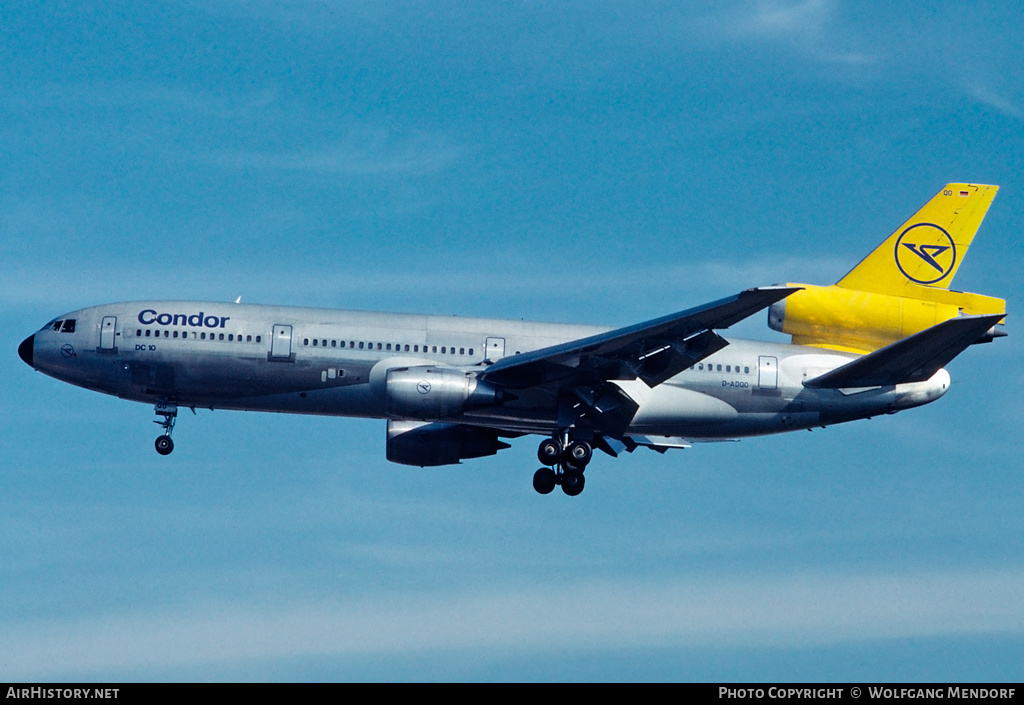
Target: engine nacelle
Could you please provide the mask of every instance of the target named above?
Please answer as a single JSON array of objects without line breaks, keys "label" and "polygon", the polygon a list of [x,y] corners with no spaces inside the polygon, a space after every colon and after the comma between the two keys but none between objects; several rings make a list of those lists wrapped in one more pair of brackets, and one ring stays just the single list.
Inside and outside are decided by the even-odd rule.
[{"label": "engine nacelle", "polygon": [[771,329],[793,335],[794,344],[857,352],[871,352],[961,314],[999,313],[1005,311],[1005,301],[977,294],[910,285],[906,286],[906,297],[844,288],[836,285],[826,287],[798,284],[803,289],[772,305],[768,313],[768,322]]},{"label": "engine nacelle", "polygon": [[501,390],[478,380],[475,373],[444,367],[420,366],[389,369],[386,376],[386,414],[389,418],[431,421],[455,418],[467,410],[499,405],[503,399]]},{"label": "engine nacelle", "polygon": [[428,423],[404,420],[389,420],[387,426],[387,437],[386,456],[389,461],[401,464],[424,467],[458,464],[460,460],[491,455],[510,445],[500,441],[495,431],[457,424],[441,423]]}]

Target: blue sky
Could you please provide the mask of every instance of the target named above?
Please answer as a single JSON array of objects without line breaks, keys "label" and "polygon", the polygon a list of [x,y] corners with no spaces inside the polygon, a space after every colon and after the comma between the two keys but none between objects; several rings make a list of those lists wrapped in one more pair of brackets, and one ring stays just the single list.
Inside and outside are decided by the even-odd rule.
[{"label": "blue sky", "polygon": [[[1024,97],[1024,12],[1007,3],[865,4],[812,1],[702,3],[524,2],[480,3],[304,2],[0,3],[0,349],[6,350],[0,414],[0,680],[1020,680],[1024,651],[1024,552],[1021,336],[1012,323],[1024,292],[1020,283]],[[950,365],[953,390],[931,407],[814,432],[595,460],[583,496],[534,494],[535,441],[452,468],[414,469],[385,462],[383,422],[203,411],[180,418],[172,457],[155,455],[150,408],[69,387],[32,371],[15,356],[20,340],[63,311],[110,301],[151,298],[209,299],[626,325],[777,280],[832,284],[948,181],[996,183],[1002,188],[955,282],[959,288],[1007,298],[1010,337],[970,350]],[[780,340],[758,316],[736,327],[746,337]]]}]

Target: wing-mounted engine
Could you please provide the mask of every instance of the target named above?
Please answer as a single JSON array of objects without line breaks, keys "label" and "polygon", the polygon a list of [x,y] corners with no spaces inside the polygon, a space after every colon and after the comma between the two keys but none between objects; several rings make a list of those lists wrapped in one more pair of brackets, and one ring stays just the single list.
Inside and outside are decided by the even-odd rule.
[{"label": "wing-mounted engine", "polygon": [[389,461],[401,464],[424,467],[458,464],[460,460],[493,455],[502,449],[510,447],[507,443],[500,441],[495,431],[458,424],[421,422],[404,420],[388,420],[386,456]]},{"label": "wing-mounted engine", "polygon": [[419,366],[389,369],[386,376],[386,413],[389,418],[434,421],[454,418],[466,411],[499,405],[503,399],[503,393],[500,388],[478,379],[476,373],[448,367]]}]

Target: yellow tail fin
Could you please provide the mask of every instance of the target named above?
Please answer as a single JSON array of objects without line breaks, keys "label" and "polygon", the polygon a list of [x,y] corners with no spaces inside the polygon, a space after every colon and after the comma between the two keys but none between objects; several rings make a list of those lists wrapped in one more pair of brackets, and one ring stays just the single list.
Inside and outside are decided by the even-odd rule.
[{"label": "yellow tail fin", "polygon": [[953,183],[948,185],[838,282],[839,287],[905,297],[922,285],[944,290],[948,288],[994,198],[999,186]]},{"label": "yellow tail fin", "polygon": [[[802,284],[786,284],[803,289],[772,305],[769,310],[769,327],[791,335],[794,344],[865,353],[874,351],[950,319],[966,315],[1006,314],[1004,299],[948,289],[950,284],[998,189],[997,185],[949,184],[836,284],[826,287]],[[988,340],[1000,334],[994,331]]]}]

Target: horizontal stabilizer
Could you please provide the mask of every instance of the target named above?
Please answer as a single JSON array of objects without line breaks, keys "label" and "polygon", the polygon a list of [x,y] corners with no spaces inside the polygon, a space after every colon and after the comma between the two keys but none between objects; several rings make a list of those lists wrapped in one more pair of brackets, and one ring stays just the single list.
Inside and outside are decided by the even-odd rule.
[{"label": "horizontal stabilizer", "polygon": [[839,389],[883,386],[924,381],[929,379],[940,369],[971,345],[979,341],[1005,314],[967,316],[950,319],[853,361],[834,370],[804,382],[805,387]]}]

